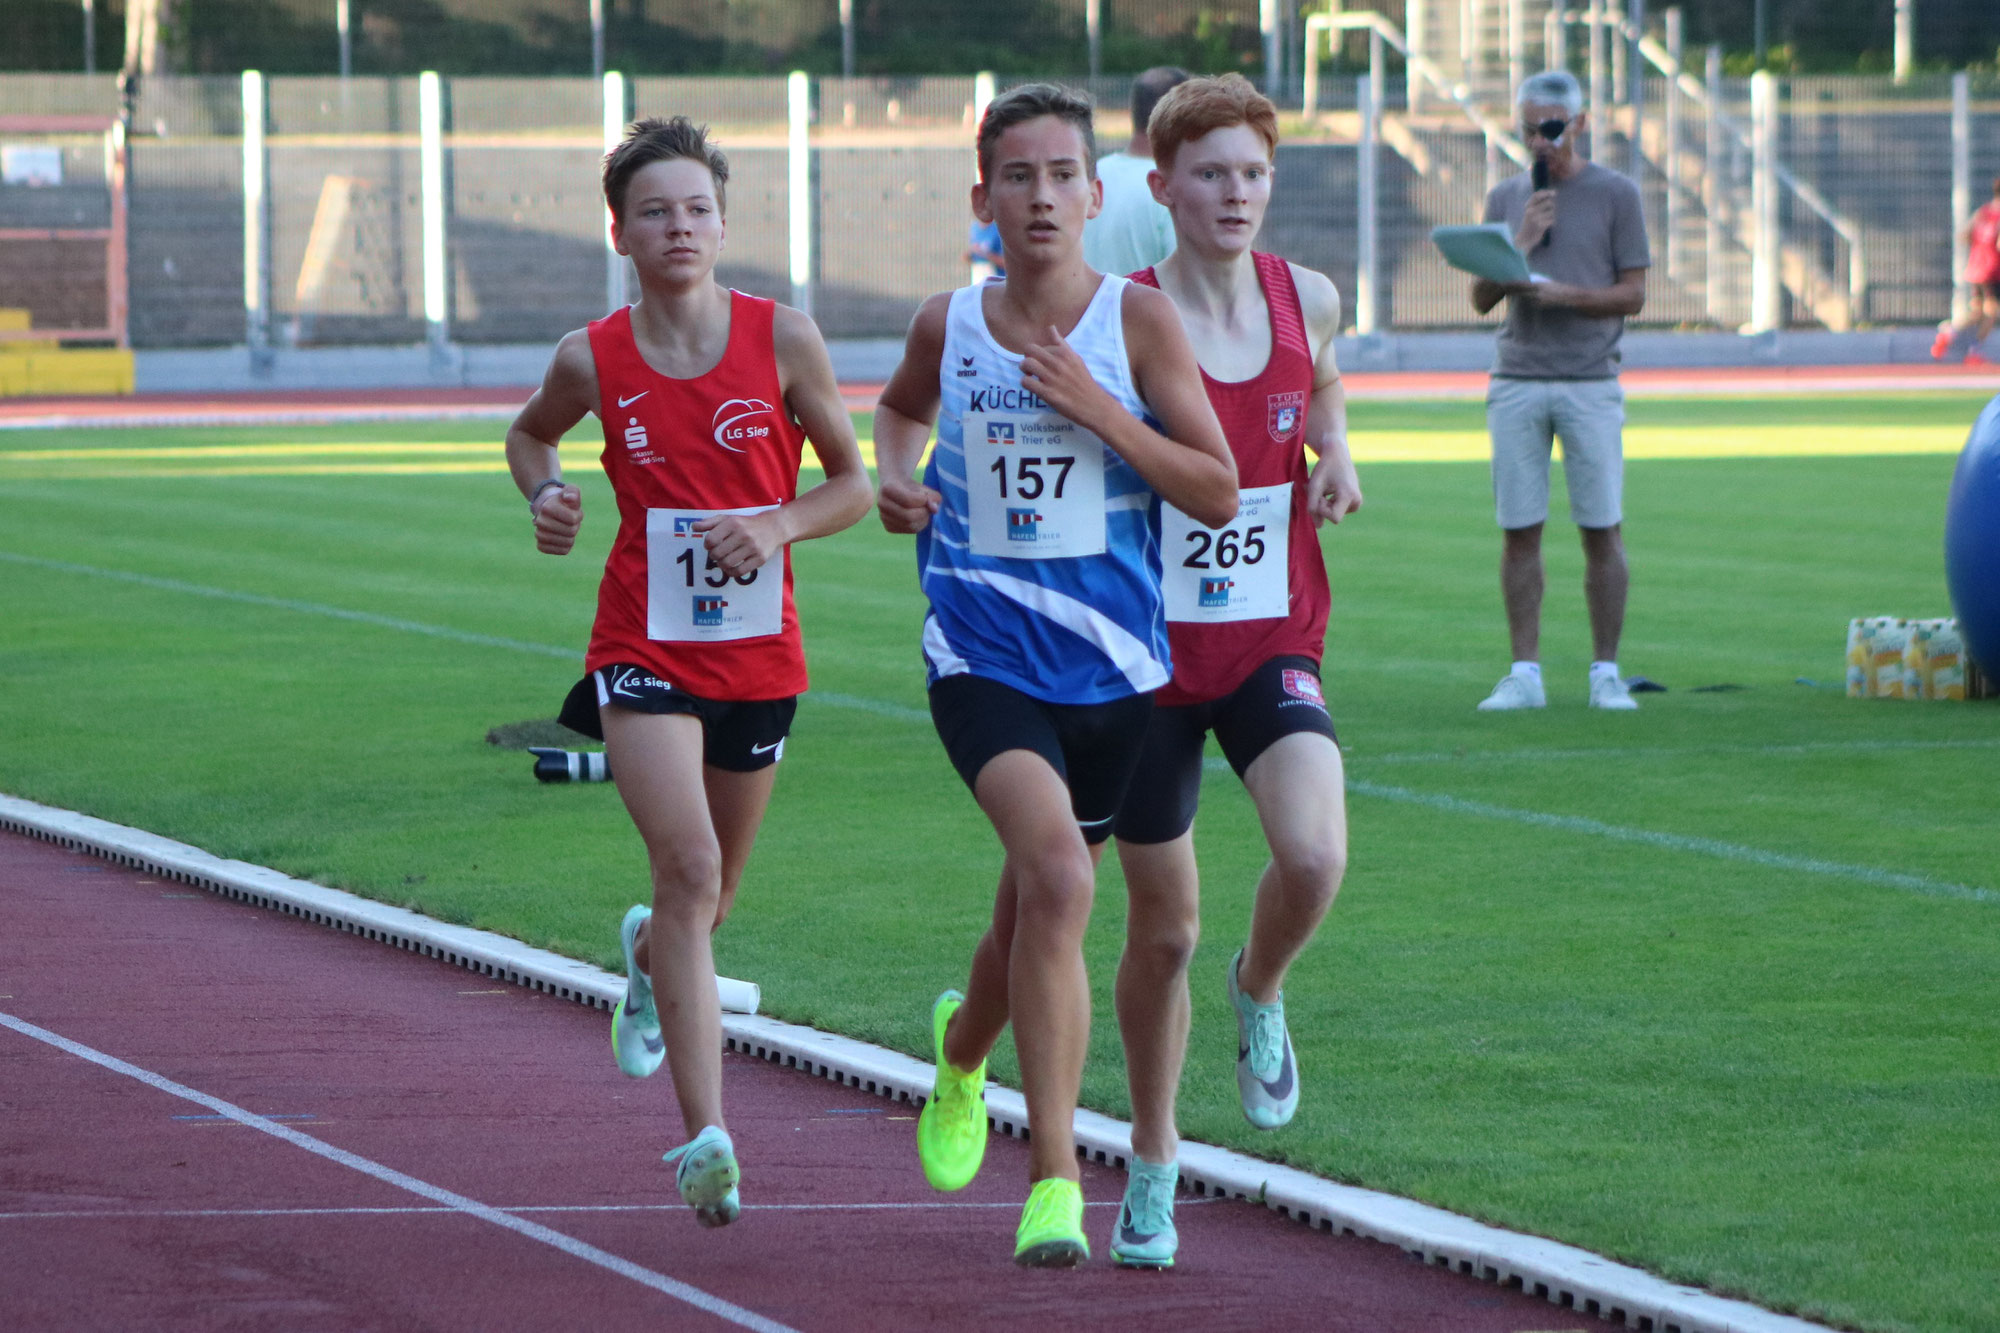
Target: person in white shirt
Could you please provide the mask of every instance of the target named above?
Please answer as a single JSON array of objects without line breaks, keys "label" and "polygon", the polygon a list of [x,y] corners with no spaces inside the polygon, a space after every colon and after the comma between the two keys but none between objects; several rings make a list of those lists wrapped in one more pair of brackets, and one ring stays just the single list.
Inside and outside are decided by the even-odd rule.
[{"label": "person in white shirt", "polygon": [[1082,253],[1088,266],[1102,273],[1123,276],[1145,269],[1165,259],[1176,247],[1171,215],[1153,197],[1147,178],[1155,166],[1147,128],[1154,108],[1169,90],[1191,77],[1183,68],[1161,66],[1146,70],[1134,81],[1131,102],[1133,132],[1125,150],[1100,157],[1096,170],[1103,187],[1103,209],[1085,224]]}]

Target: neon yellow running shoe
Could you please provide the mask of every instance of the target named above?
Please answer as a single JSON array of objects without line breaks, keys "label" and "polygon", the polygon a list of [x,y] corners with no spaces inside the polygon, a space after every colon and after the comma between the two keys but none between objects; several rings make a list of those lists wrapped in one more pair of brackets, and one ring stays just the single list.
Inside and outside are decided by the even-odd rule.
[{"label": "neon yellow running shoe", "polygon": [[933,1012],[934,1050],[936,1073],[933,1094],[926,1102],[919,1117],[917,1136],[918,1155],[928,1182],[939,1191],[956,1191],[968,1185],[980,1170],[987,1141],[988,1123],[984,1098],[986,1062],[967,1074],[954,1069],[945,1058],[945,1035],[949,1020],[964,1001],[961,992],[947,989],[935,1002]]},{"label": "neon yellow running shoe", "polygon": [[1035,1183],[1025,1205],[1017,1233],[1016,1264],[1026,1267],[1075,1267],[1089,1258],[1089,1248],[1081,1225],[1083,1202],[1078,1183],[1061,1177],[1051,1177]]}]

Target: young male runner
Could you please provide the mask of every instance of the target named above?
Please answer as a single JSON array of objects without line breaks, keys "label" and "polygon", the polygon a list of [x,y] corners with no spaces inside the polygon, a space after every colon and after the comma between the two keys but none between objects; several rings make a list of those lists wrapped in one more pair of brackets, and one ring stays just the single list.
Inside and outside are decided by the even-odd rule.
[{"label": "young male runner", "polygon": [[[982,1160],[988,1128],[983,1099],[985,1059],[1011,1016],[1031,1125],[1031,1190],[1017,1234],[1017,1263],[1068,1267],[1086,1258],[1072,1123],[1087,1048],[1090,1000],[1081,944],[1093,896],[1095,863],[1137,756],[1153,691],[1170,678],[1161,597],[1156,494],[1211,523],[1226,522],[1235,507],[1235,472],[1172,304],[1159,293],[1090,271],[1080,256],[1082,225],[1099,204],[1088,98],[1052,85],[1017,87],[991,103],[979,128],[974,213],[1000,225],[1006,278],[930,298],[921,308],[875,415],[882,521],[891,532],[916,534],[921,583],[931,605],[923,636],[933,717],[951,760],[998,834],[1005,852],[992,925],[977,946],[965,995],[949,989],[932,1008],[937,1082],[920,1118],[917,1147],[928,1180],[943,1191],[969,1184]],[[911,478],[936,419],[939,439],[921,484]]]},{"label": "young male runner", "polygon": [[[687,118],[639,120],[606,159],[602,178],[617,250],[633,259],[641,300],[561,339],[542,385],[506,434],[509,469],[528,501],[541,552],[568,554],[583,518],[580,492],[562,479],[556,444],[589,411],[604,424],[604,462],[621,518],[603,579],[583,678],[563,705],[562,723],[604,740],[619,792],[649,852],[653,907],[633,906],[621,926],[629,991],[613,1015],[613,1050],[624,1073],[646,1077],[668,1060],[689,1141],[673,1151],[679,1192],[705,1226],[724,1226],[739,1214],[739,1171],[721,1108],[720,1018],[710,936],[727,915],[762,818],[806,674],[793,598],[789,543],[842,530],[867,512],[871,489],[823,342],[806,314],[722,287],[712,275],[725,235],[726,159]],[[826,479],[801,495],[796,492],[802,440],[810,439]]]},{"label": "young male runner", "polygon": [[[1182,83],[1161,100],[1149,124],[1158,167],[1149,177],[1178,234],[1174,255],[1133,279],[1163,289],[1179,310],[1237,464],[1242,488],[1236,518],[1219,528],[1168,509],[1164,517],[1165,598],[1175,678],[1159,692],[1144,751],[1114,828],[1129,895],[1127,939],[1115,990],[1133,1108],[1133,1160],[1111,1247],[1116,1262],[1134,1266],[1170,1267],[1178,1244],[1172,1218],[1177,1148],[1174,1107],[1189,1029],[1188,966],[1199,931],[1198,878],[1191,828],[1199,797],[1204,739],[1211,730],[1255,803],[1273,856],[1258,882],[1247,944],[1231,958],[1226,986],[1238,1024],[1237,1081],[1245,1115],[1261,1129],[1287,1124],[1298,1103],[1298,1080],[1283,1011],[1281,981],[1335,898],[1347,858],[1342,759],[1318,674],[1331,598],[1316,529],[1358,510],[1363,499],[1346,443],[1344,393],[1334,355],[1340,297],[1327,277],[1251,249],[1270,201],[1277,128],[1275,106],[1237,74]],[[1306,449],[1320,457],[1309,473]]]}]

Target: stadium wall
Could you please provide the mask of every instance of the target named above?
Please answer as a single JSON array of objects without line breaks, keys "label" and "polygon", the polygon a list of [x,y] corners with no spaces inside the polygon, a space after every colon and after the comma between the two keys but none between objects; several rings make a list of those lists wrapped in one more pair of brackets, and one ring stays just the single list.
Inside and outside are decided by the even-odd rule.
[{"label": "stadium wall", "polygon": [[[299,77],[269,79],[271,332],[279,349],[396,346],[424,340],[416,79]],[[449,341],[464,347],[543,345],[605,310],[605,259],[595,166],[602,149],[600,86],[588,79],[448,79]],[[815,80],[813,313],[831,339],[897,337],[922,295],[963,282],[972,78]],[[1870,283],[1859,329],[1932,324],[1951,311],[1953,215],[1949,76],[1925,76],[1899,88],[1884,79],[1792,79],[1783,124],[1783,159],[1859,229]],[[131,150],[131,334],[140,350],[227,346],[245,341],[241,83],[233,76],[149,80],[133,110]],[[1432,225],[1475,218],[1494,167],[1479,137],[1449,117],[1403,116],[1380,160],[1380,305],[1392,334],[1476,330],[1462,276],[1447,270],[1427,241]],[[719,276],[746,291],[789,300],[784,79],[655,77],[630,80],[638,112],[685,110],[712,123],[733,160],[729,242]],[[1263,245],[1355,289],[1357,165],[1351,83],[1335,85],[1311,116],[1290,117]],[[1748,269],[1739,246],[1710,253],[1698,205],[1653,156],[1639,162],[1656,254],[1643,328],[1727,333],[1744,323]],[[76,75],[0,75],[0,114],[117,112],[115,81]],[[1969,153],[1976,204],[2000,170],[2000,82],[1976,86]],[[1794,251],[1835,271],[1837,240],[1795,206],[1783,221]],[[1123,141],[1126,80],[1094,80],[1104,147]],[[1725,152],[1716,162],[1682,163],[1681,181],[1701,170],[1748,188],[1743,155]],[[1793,331],[1815,327],[1812,311],[1788,297],[1782,322]],[[1602,156],[1629,169],[1630,144],[1608,133]],[[0,189],[0,225],[27,193]],[[1667,232],[1668,196],[1679,189],[1678,234]],[[1747,116],[1747,91],[1730,84],[1730,105]],[[1644,117],[1657,127],[1661,89]]]}]

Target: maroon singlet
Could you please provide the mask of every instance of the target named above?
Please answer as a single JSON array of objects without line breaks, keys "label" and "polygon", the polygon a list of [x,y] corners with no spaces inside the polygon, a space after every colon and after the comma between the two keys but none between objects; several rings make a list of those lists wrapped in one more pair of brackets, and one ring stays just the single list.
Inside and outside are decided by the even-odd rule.
[{"label": "maroon singlet", "polygon": [[[747,589],[708,566],[700,537],[687,533],[688,514],[775,506],[795,499],[804,433],[782,404],[773,340],[774,302],[732,291],[728,345],[718,366],[696,379],[671,379],[648,366],[634,343],[629,306],[589,325],[605,438],[602,462],[618,502],[620,526],[607,562],[585,665],[586,672],[619,662],[643,666],[674,688],[708,699],[732,701],[784,698],[805,692],[808,678],[794,605],[789,546],[756,575],[782,578],[782,606],[770,605],[771,632],[712,639],[733,609],[755,604]],[[687,623],[669,629],[673,616]]]},{"label": "maroon singlet", "polygon": [[[1202,372],[1205,388],[1236,460],[1241,488],[1292,484],[1288,580],[1289,612],[1286,616],[1218,624],[1168,623],[1174,678],[1154,695],[1157,705],[1171,706],[1205,702],[1233,692],[1255,668],[1276,655],[1297,655],[1320,661],[1330,608],[1330,590],[1316,531],[1307,509],[1308,466],[1304,446],[1304,425],[1314,383],[1314,363],[1289,262],[1274,255],[1252,252],[1270,315],[1273,342],[1269,359],[1260,373],[1247,381],[1221,382]],[[1131,274],[1131,281],[1159,287],[1153,268]],[[1170,550],[1162,558],[1180,558]]]}]

